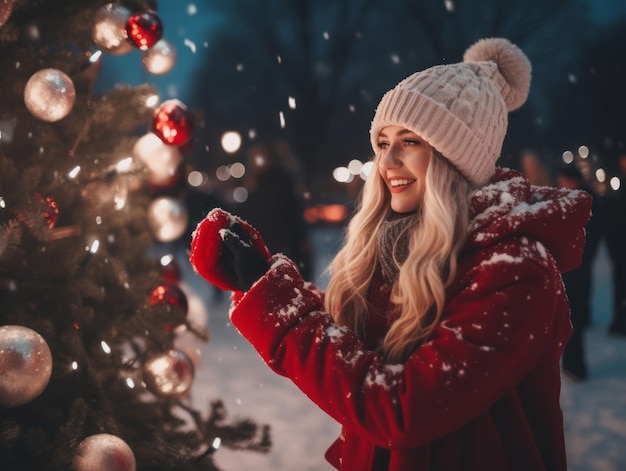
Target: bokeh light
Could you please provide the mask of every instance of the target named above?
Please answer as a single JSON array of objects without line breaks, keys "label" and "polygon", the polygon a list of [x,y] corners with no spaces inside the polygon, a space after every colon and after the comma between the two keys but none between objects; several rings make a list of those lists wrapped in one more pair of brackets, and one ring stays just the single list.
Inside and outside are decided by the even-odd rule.
[{"label": "bokeh light", "polygon": [[351,181],[353,177],[353,176],[350,172],[350,171],[347,167],[341,166],[342,167],[338,167],[333,170],[333,177],[337,182],[344,183]]},{"label": "bokeh light", "polygon": [[246,201],[248,198],[248,190],[244,187],[238,187],[233,190],[233,200],[238,203],[242,203]]},{"label": "bokeh light", "polygon": [[244,165],[240,162],[234,162],[230,167],[230,173],[233,178],[242,178],[245,174],[246,170]]},{"label": "bokeh light", "polygon": [[572,152],[568,150],[568,151],[563,152],[562,157],[563,162],[567,164],[571,164],[573,162],[574,158],[574,156]]},{"label": "bokeh light", "polygon": [[242,143],[242,139],[240,134],[235,131],[228,131],[223,134],[221,140],[221,144],[224,151],[228,153],[233,153],[237,152],[240,148]]},{"label": "bokeh light", "polygon": [[613,190],[618,191],[621,186],[621,182],[619,178],[620,177],[615,176],[610,179],[610,186]]}]

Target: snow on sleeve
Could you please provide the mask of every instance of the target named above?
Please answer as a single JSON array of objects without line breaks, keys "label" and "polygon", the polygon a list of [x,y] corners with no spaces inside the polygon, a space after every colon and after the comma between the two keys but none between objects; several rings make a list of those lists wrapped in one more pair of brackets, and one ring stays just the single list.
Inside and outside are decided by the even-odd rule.
[{"label": "snow on sleeve", "polygon": [[536,240],[535,246],[539,254],[545,259],[549,258],[548,257],[548,253],[545,247],[541,242],[537,241]]},{"label": "snow on sleeve", "polygon": [[527,259],[541,259],[546,260],[550,256],[546,248],[542,242],[538,241],[532,241],[526,237],[521,237],[521,250],[518,254],[514,255],[504,252],[493,253],[490,258],[483,260],[480,264],[481,267],[498,263],[502,263],[517,264],[522,263]]},{"label": "snow on sleeve", "polygon": [[340,326],[333,324],[325,329],[322,338],[317,338],[315,342],[320,343],[326,338],[333,344],[338,346],[336,355],[339,360],[350,366],[354,366],[357,362],[366,352],[360,348],[355,348],[351,345],[341,345],[348,330],[348,328],[344,326]]},{"label": "snow on sleeve", "polygon": [[441,327],[448,330],[449,331],[454,335],[457,340],[462,341],[464,340],[461,327],[453,327],[449,325],[447,320],[446,320],[441,323]]},{"label": "snow on sleeve", "polygon": [[521,257],[516,257],[509,254],[503,253],[495,253],[487,260],[482,261],[479,266],[485,266],[493,264],[502,262],[513,263],[521,263],[525,260]]},{"label": "snow on sleeve", "polygon": [[297,316],[300,308],[304,305],[304,298],[302,292],[298,288],[294,288],[294,296],[287,305],[278,311],[275,315],[284,318],[289,318]]},{"label": "snow on sleeve", "polygon": [[380,370],[371,370],[367,375],[364,386],[367,387],[381,387],[388,390],[396,386],[402,377],[404,370],[404,365],[400,364],[384,364]]},{"label": "snow on sleeve", "polygon": [[515,199],[510,192],[510,188],[507,182],[499,182],[477,190],[472,197],[477,200],[481,200],[489,203],[482,210],[480,214],[475,218],[474,224],[480,223],[481,220],[489,219],[494,214],[498,214],[509,211],[515,202]]}]

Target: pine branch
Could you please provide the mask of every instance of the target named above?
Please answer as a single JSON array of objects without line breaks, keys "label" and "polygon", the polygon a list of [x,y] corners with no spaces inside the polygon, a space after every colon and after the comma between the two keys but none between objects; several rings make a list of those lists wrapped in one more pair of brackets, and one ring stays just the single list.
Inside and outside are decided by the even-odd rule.
[{"label": "pine branch", "polygon": [[15,252],[21,241],[22,233],[19,223],[15,220],[11,220],[8,222],[0,225],[0,260],[5,254],[9,255]]}]

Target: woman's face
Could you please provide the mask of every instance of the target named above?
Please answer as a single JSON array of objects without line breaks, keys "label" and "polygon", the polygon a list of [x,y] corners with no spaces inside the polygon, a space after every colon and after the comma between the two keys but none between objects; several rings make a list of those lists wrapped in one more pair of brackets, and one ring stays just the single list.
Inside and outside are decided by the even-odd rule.
[{"label": "woman's face", "polygon": [[423,139],[411,131],[399,126],[387,126],[380,131],[377,143],[379,151],[378,170],[391,195],[391,208],[398,213],[407,213],[416,211],[422,202],[425,188],[425,178],[431,154],[431,146]]}]

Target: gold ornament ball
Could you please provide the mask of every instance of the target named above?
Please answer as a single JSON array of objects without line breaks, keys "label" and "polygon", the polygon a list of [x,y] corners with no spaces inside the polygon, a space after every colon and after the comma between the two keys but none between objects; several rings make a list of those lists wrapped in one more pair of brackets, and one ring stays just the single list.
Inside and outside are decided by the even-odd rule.
[{"label": "gold ornament ball", "polygon": [[178,199],[166,196],[155,198],[148,206],[147,213],[148,224],[154,237],[159,241],[165,243],[174,241],[180,238],[184,233],[187,228],[189,220],[189,214],[183,203]]},{"label": "gold ornament ball", "polygon": [[44,121],[51,122],[57,121],[65,117],[71,110],[75,101],[76,94],[74,85],[70,77],[60,70],[49,68],[40,70],[31,76],[26,84],[24,91],[24,101],[27,108],[33,116]]},{"label": "gold ornament ball", "polygon": [[79,445],[72,466],[73,471],[136,471],[136,461],[133,452],[126,442],[114,435],[104,433],[90,436],[84,439]]},{"label": "gold ornament ball", "polygon": [[177,330],[173,345],[175,349],[185,354],[193,364],[194,368],[198,368],[200,366],[202,355],[202,349],[205,343],[183,325],[181,325]]},{"label": "gold ornament ball", "polygon": [[142,53],[142,63],[146,71],[154,75],[163,75],[172,70],[176,63],[177,59],[177,53],[176,49],[172,43],[165,38],[159,40],[156,44]]},{"label": "gold ornament ball", "polygon": [[14,325],[5,325],[0,328],[0,408],[7,408],[19,406],[27,403],[38,397],[46,388],[50,379],[52,371],[52,356],[49,346],[41,335],[35,331],[24,326]]},{"label": "gold ornament ball", "polygon": [[164,353],[158,354],[148,359],[144,366],[144,379],[149,389],[156,395],[164,397],[177,397],[182,395],[190,389],[194,378],[194,365],[190,358],[184,353],[178,350],[173,349]]},{"label": "gold ornament ball", "polygon": [[177,170],[183,159],[182,154],[178,147],[165,144],[160,138],[153,133],[150,132],[139,138],[133,147],[131,154],[147,168],[147,179],[150,184],[155,185],[166,185],[176,174]]},{"label": "gold ornament ball", "polygon": [[113,55],[120,55],[125,54],[134,49],[132,45],[128,40],[126,28],[126,24],[131,14],[130,10],[124,6],[110,3],[101,7],[96,13],[94,20],[94,25],[92,31],[92,37],[97,46],[107,53]]}]

